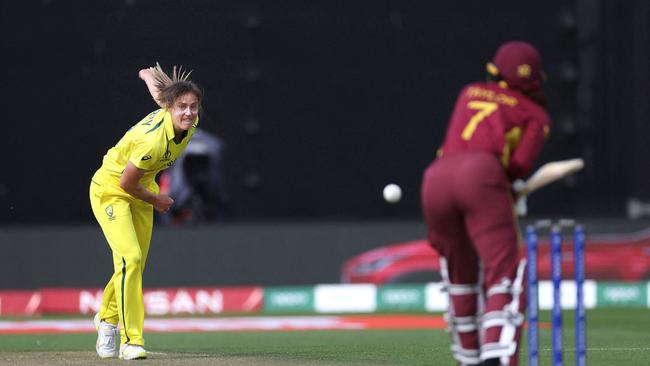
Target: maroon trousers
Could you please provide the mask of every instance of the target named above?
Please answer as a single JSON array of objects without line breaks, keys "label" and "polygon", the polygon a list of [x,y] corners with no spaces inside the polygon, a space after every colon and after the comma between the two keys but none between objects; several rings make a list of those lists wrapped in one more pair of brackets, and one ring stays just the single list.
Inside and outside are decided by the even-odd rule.
[{"label": "maroon trousers", "polygon": [[[455,295],[450,292],[450,304],[456,317],[476,317],[478,331],[460,332],[455,340],[463,350],[480,350],[482,345],[499,342],[502,327],[488,327],[482,338],[479,334],[481,313],[501,310],[512,301],[512,295],[503,293],[487,296],[487,291],[497,285],[514,281],[519,263],[518,250],[518,231],[514,214],[510,186],[500,161],[491,154],[479,152],[464,152],[443,156],[437,159],[426,169],[423,179],[421,197],[424,216],[428,227],[429,239],[433,246],[447,262],[450,285],[479,285],[482,276],[482,291],[476,295],[467,294]],[[522,295],[519,312],[523,311],[525,303]],[[518,342],[521,327],[519,327],[514,342]],[[510,359],[517,364],[516,354]],[[485,308],[480,309],[481,302]]]}]

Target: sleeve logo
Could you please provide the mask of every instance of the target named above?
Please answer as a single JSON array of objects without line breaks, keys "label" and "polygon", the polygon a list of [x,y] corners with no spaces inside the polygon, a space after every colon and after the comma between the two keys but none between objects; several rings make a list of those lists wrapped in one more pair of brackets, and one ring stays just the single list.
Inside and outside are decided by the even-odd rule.
[{"label": "sleeve logo", "polygon": [[105,209],[105,213],[107,214],[109,220],[114,220],[115,218],[112,205],[108,205]]},{"label": "sleeve logo", "polygon": [[150,160],[151,158],[151,156],[150,155],[146,155],[142,157],[141,160],[143,161]]}]

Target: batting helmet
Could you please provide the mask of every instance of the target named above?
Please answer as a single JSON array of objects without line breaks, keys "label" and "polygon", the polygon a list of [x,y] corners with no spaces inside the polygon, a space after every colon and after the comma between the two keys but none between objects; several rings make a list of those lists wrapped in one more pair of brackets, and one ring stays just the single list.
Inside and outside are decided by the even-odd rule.
[{"label": "batting helmet", "polygon": [[521,41],[509,41],[499,47],[493,59],[493,61],[487,64],[487,70],[490,75],[504,81],[511,88],[519,90],[523,92],[530,92],[540,88],[543,80],[545,78],[542,66],[542,59],[537,49],[528,43]]}]

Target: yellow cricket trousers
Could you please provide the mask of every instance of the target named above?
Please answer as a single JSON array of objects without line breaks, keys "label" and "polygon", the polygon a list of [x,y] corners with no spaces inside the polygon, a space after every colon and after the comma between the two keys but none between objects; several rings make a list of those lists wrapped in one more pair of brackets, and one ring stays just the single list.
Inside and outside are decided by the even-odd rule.
[{"label": "yellow cricket trousers", "polygon": [[144,346],[143,332],[144,322],[144,305],[142,289],[142,276],[151,240],[153,221],[153,206],[147,203],[129,196],[118,187],[110,184],[101,184],[92,180],[90,187],[90,202],[95,217],[98,221],[112,251],[114,268],[114,273],[104,289],[99,318],[113,324],[121,323],[120,331],[122,344],[126,343]]}]

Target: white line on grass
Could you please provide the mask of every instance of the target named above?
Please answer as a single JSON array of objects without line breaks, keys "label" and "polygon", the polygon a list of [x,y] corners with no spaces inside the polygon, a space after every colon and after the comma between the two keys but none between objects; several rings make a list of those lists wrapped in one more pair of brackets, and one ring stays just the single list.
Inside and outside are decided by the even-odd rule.
[{"label": "white line on grass", "polygon": [[[590,351],[650,351],[650,347],[638,347],[622,348],[613,347],[609,348],[588,348],[585,350]],[[565,351],[571,352],[575,352],[574,348],[565,349]],[[541,350],[546,351],[552,351],[552,349],[550,348],[544,348]]]},{"label": "white line on grass", "polygon": [[175,353],[159,352],[147,351],[147,353],[151,355],[162,356],[167,356],[171,357],[175,356],[179,356],[200,357],[210,357],[215,356],[211,354],[195,353],[187,353],[183,352]]},{"label": "white line on grass", "polygon": [[650,347],[639,347],[633,348],[635,347],[629,348],[618,348],[612,347],[614,348],[587,348],[587,351],[650,351]]}]

